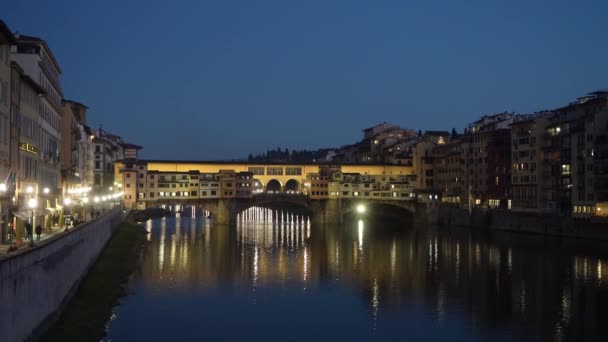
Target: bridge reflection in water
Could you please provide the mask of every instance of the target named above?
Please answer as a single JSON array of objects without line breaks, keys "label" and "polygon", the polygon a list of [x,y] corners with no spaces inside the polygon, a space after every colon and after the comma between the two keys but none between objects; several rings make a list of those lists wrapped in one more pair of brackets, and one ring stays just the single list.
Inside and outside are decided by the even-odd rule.
[{"label": "bridge reflection in water", "polygon": [[[519,235],[477,235],[468,230],[436,231],[429,227],[405,228],[383,223],[355,220],[345,225],[320,227],[310,224],[307,217],[259,208],[253,208],[240,214],[236,226],[215,227],[205,218],[179,217],[148,221],[149,245],[140,273],[131,286],[132,293],[116,311],[116,318],[109,326],[109,338],[115,340],[172,338],[176,340],[220,336],[228,338],[282,336],[298,331],[308,337],[326,338],[347,336],[353,340],[364,340],[370,337],[397,338],[412,336],[414,340],[521,340],[563,341],[608,340],[608,326],[604,325],[608,312],[608,259],[605,245],[591,242]],[[182,322],[192,322],[193,317],[204,319],[204,329],[193,331]],[[241,337],[239,330],[228,330],[222,320],[228,320],[235,326],[248,326]],[[268,326],[268,322],[273,322],[271,331],[256,327]],[[143,321],[146,329],[132,329]],[[301,326],[309,326],[311,331],[301,332]]]},{"label": "bridge reflection in water", "polygon": [[239,244],[250,244],[265,248],[282,247],[284,246],[292,250],[304,247],[306,239],[310,238],[310,227],[311,225],[309,216],[290,213],[285,211],[268,209],[266,208],[252,207],[237,215],[237,221],[236,228]]}]

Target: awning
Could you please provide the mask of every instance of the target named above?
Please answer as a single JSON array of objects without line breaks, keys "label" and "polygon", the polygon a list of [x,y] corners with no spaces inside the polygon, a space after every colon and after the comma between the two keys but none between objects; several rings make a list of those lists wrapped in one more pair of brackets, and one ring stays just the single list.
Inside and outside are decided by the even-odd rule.
[{"label": "awning", "polygon": [[32,214],[31,210],[26,210],[28,211],[22,210],[24,211],[18,211],[12,212],[12,214],[21,220],[25,221],[30,219],[29,218],[33,215]]}]

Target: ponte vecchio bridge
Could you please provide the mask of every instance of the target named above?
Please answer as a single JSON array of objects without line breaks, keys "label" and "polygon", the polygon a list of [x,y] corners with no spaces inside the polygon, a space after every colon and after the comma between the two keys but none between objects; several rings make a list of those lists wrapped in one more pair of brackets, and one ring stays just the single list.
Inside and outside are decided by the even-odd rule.
[{"label": "ponte vecchio bridge", "polygon": [[341,222],[344,214],[363,206],[388,206],[402,209],[411,215],[431,211],[439,200],[437,194],[418,193],[414,190],[416,177],[411,166],[393,165],[334,165],[314,164],[222,162],[151,160],[136,161],[115,163],[115,185],[124,192],[124,204],[131,209],[144,209],[161,205],[186,204],[199,206],[211,212],[215,221],[221,223],[232,223],[238,213],[252,206],[263,206],[275,203],[287,203],[309,209],[315,222]]}]

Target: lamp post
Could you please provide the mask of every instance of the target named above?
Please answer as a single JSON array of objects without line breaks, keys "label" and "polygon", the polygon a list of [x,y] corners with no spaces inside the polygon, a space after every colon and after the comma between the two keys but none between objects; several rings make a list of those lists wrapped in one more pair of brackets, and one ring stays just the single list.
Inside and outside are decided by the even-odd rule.
[{"label": "lamp post", "polygon": [[[0,227],[0,232],[2,235],[2,237],[0,237],[0,243],[4,241],[7,236],[7,232],[5,232],[4,228],[9,226],[5,226],[5,222],[2,222],[2,227]],[[0,183],[0,197],[3,199],[6,193],[7,187],[5,183]],[[0,206],[0,216],[3,209],[5,208],[1,208],[1,203]],[[7,211],[6,219],[8,222],[8,209]]]},{"label": "lamp post", "polygon": [[[49,233],[51,232],[51,226],[46,223],[52,218],[48,217],[47,219],[47,212],[46,210],[48,202],[48,196],[50,192],[50,190],[48,187],[44,187],[43,190],[44,199],[43,208],[44,219],[43,224],[43,229],[47,230],[48,234]],[[47,224],[49,228],[47,229]]]},{"label": "lamp post", "polygon": [[[65,197],[67,198],[64,198],[64,204],[66,208],[66,214],[67,214],[69,207],[71,203],[71,199],[69,197]],[[68,229],[69,231],[67,223],[65,222],[65,218],[64,216],[64,220],[65,230],[67,233]]]},{"label": "lamp post", "polygon": [[34,239],[33,235],[35,220],[34,212],[38,204],[37,198],[33,197],[31,197],[28,201],[28,206],[31,210],[31,223],[30,221],[32,232],[30,246],[33,247],[34,245]]},{"label": "lamp post", "polygon": [[83,199],[82,197],[82,220],[83,222],[86,221],[86,214],[85,207],[88,202],[89,202],[89,198],[88,197],[84,197]]},{"label": "lamp post", "polygon": [[[31,186],[27,186],[25,190],[26,195],[27,193],[28,199],[27,205],[31,208],[30,204],[34,204],[34,202],[31,202],[32,197],[34,193],[34,188]],[[32,210],[32,215],[29,222],[32,226],[32,232],[31,241],[30,245],[33,245],[33,232],[34,228],[33,223],[33,208]],[[26,228],[26,239],[29,234],[29,233]]]}]

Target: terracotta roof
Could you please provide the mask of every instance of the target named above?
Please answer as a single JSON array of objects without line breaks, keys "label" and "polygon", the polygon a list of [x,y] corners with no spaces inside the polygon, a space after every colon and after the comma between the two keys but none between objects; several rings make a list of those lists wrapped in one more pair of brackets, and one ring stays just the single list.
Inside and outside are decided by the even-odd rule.
[{"label": "terracotta roof", "polygon": [[84,107],[86,109],[90,108],[89,107],[79,102],[71,100],[63,99],[62,101],[65,103],[71,103],[81,107]]}]

